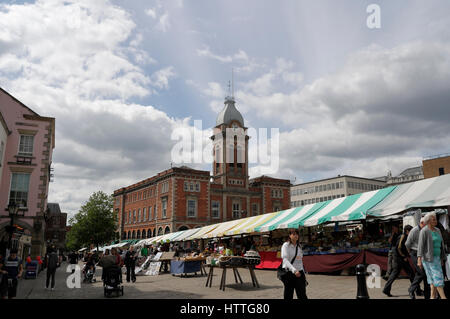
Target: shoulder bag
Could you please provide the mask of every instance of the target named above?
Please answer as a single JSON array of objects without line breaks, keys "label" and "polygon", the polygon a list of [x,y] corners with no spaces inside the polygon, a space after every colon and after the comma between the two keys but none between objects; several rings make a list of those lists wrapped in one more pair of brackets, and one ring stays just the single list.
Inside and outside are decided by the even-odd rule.
[{"label": "shoulder bag", "polygon": [[[282,267],[283,265],[283,260],[277,269],[277,278],[282,281],[284,280],[286,276],[289,271]],[[296,251],[294,256],[292,260],[291,259],[291,264],[293,263],[297,255],[298,249],[298,244],[296,247]]]}]

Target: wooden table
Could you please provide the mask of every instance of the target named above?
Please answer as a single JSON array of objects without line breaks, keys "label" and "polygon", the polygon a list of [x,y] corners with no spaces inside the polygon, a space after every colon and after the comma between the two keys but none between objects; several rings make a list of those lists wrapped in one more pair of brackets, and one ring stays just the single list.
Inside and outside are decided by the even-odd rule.
[{"label": "wooden table", "polygon": [[[250,274],[252,281],[253,287],[255,287],[260,288],[260,287],[255,274],[253,265],[237,266],[228,266],[210,265],[211,264],[205,266],[211,267],[210,268],[210,272],[209,270],[207,281],[205,286],[207,287],[211,287],[214,270],[214,268],[222,268],[222,274],[221,278],[220,287],[219,289],[225,291],[227,269],[232,267],[234,276],[236,283],[244,284],[238,270],[238,268],[244,268],[249,269]],[[239,278],[239,283],[238,281]]]}]

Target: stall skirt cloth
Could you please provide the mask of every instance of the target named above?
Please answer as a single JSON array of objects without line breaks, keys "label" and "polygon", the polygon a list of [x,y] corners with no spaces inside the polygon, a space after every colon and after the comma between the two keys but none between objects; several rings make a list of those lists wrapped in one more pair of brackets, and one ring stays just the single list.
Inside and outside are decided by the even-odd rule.
[{"label": "stall skirt cloth", "polygon": [[306,271],[310,273],[325,273],[337,271],[342,270],[348,268],[354,267],[359,264],[363,264],[364,260],[364,250],[359,253],[354,254],[348,253],[339,254],[319,255],[312,255],[303,257],[303,264]]}]

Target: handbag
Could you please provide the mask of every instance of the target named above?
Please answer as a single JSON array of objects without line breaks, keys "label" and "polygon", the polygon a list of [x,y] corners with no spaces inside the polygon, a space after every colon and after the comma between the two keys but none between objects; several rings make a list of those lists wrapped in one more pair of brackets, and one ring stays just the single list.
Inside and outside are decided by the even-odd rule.
[{"label": "handbag", "polygon": [[[281,263],[277,269],[277,278],[282,281],[283,281],[289,271],[282,267],[283,263],[282,261]],[[291,259],[291,264],[293,263],[297,255],[298,249],[298,244],[296,247],[296,251],[294,256],[292,260]]]}]

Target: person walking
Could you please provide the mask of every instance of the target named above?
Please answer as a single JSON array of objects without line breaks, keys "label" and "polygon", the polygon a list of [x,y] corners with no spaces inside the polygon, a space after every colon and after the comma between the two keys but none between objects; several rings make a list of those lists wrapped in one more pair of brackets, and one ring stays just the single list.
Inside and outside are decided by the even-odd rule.
[{"label": "person walking", "polygon": [[69,262],[71,265],[72,269],[72,273],[76,272],[75,271],[75,265],[79,264],[78,263],[78,257],[77,255],[73,250],[69,256],[68,255],[69,261]]},{"label": "person walking", "polygon": [[58,256],[56,251],[54,247],[53,247],[49,249],[47,259],[47,274],[46,285],[45,289],[49,289],[50,277],[51,279],[51,290],[53,291],[55,287],[55,278],[56,270],[58,266],[59,263],[61,263],[62,258]]},{"label": "person walking", "polygon": [[127,276],[126,278],[127,282],[130,282],[130,278],[133,283],[136,281],[135,271],[136,259],[136,254],[134,250],[134,246],[131,246],[127,253],[126,253],[124,262],[126,266],[127,272]]},{"label": "person walking", "polygon": [[[409,252],[415,269],[415,276],[408,291],[411,299],[415,299],[415,293],[419,296],[423,295],[425,299],[430,299],[430,287],[427,280],[426,275],[423,269],[418,266],[417,261],[417,254],[419,238],[420,231],[425,227],[425,219],[422,217],[418,226],[414,227],[410,232],[405,245]],[[424,286],[423,293],[420,288],[420,284],[423,281]]]},{"label": "person walking", "polygon": [[298,298],[303,300],[308,299],[306,293],[306,278],[303,266],[303,253],[299,243],[299,232],[295,229],[289,230],[289,238],[283,245],[281,249],[282,267],[288,271],[282,280],[284,287],[284,299],[291,300],[293,299],[294,289]]},{"label": "person walking", "polygon": [[431,299],[436,299],[436,291],[438,292],[441,299],[446,299],[444,291],[444,278],[442,268],[447,258],[445,254],[443,239],[440,230],[436,227],[437,223],[436,213],[428,213],[425,217],[426,226],[421,230],[419,236],[418,251],[417,255],[418,259],[417,265],[424,269],[429,283],[431,287]]},{"label": "person walking", "polygon": [[402,269],[406,271],[411,282],[413,282],[414,274],[412,269],[409,263],[408,256],[409,255],[407,250],[405,244],[407,240],[409,233],[413,227],[410,225],[406,225],[404,228],[403,233],[397,241],[393,254],[392,271],[388,279],[382,292],[389,297],[392,297],[391,293],[390,293],[393,282],[396,280]]},{"label": "person walking", "polygon": [[396,244],[398,239],[400,235],[399,233],[399,229],[397,225],[393,225],[392,228],[392,232],[390,237],[388,240],[390,247],[388,254],[388,260],[387,271],[384,277],[385,280],[388,280],[393,269],[393,263],[394,259],[393,255],[395,250],[396,250]]},{"label": "person walking", "polygon": [[19,259],[17,255],[17,250],[12,249],[10,253],[10,256],[7,258],[3,267],[7,274],[6,273],[8,284],[8,299],[12,299],[16,297],[18,285],[18,279],[22,276],[23,270],[22,260]]},{"label": "person walking", "polygon": [[4,264],[5,262],[3,257],[0,253],[0,298],[2,299],[6,299],[8,295],[8,279],[7,277],[8,273],[5,269],[4,271]]}]

